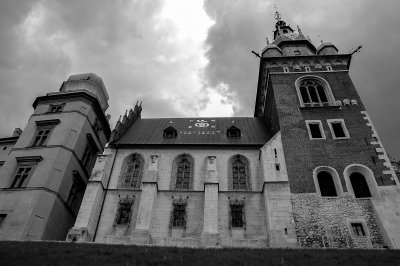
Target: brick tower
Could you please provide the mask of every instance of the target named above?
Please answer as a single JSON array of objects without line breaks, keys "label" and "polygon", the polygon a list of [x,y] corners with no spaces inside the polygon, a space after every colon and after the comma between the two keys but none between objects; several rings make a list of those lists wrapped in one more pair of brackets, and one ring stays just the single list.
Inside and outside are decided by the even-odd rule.
[{"label": "brick tower", "polygon": [[0,239],[25,240],[38,240],[43,239],[60,240],[65,239],[68,230],[73,224],[77,215],[90,173],[94,165],[97,153],[101,153],[110,136],[110,128],[104,112],[108,107],[108,95],[102,79],[93,74],[71,75],[62,85],[59,92],[49,93],[45,96],[37,97],[33,104],[34,111],[22,133],[13,138],[13,147],[7,147],[9,151],[8,156],[3,156],[2,166],[0,170],[0,222],[1,230]]},{"label": "brick tower", "polygon": [[400,248],[399,231],[394,225],[399,223],[399,219],[395,217],[399,203],[399,184],[388,157],[349,75],[349,70],[352,54],[340,54],[334,44],[324,41],[317,47],[304,35],[298,26],[296,33],[282,18],[277,11],[275,15],[276,23],[273,43],[268,43],[262,52],[254,116],[263,118],[275,135],[280,130],[287,169],[290,190],[292,194],[292,205],[298,243],[301,246],[326,247],[378,247],[383,241],[387,247]]}]

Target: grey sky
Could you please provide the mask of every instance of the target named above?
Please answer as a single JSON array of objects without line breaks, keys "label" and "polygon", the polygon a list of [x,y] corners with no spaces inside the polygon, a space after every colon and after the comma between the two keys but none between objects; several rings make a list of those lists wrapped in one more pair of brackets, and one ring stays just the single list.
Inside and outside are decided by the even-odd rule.
[{"label": "grey sky", "polygon": [[[72,73],[94,72],[103,78],[110,96],[110,112],[113,124],[120,114],[139,100],[143,100],[143,117],[218,116],[222,115],[253,116],[259,60],[251,54],[251,50],[260,51],[265,45],[265,37],[272,38],[274,8],[272,1],[240,0],[215,0],[205,1],[203,10],[201,1],[127,1],[86,0],[82,1],[32,1],[0,0],[0,137],[9,136],[15,127],[24,127],[32,111],[31,105],[36,97],[51,91],[57,91],[64,80]],[[400,99],[398,67],[400,63],[400,2],[395,0],[376,1],[362,0],[317,1],[313,0],[287,0],[276,2],[284,20],[293,26],[299,25],[304,34],[308,34],[317,46],[321,39],[335,43],[341,52],[345,53],[362,43],[361,53],[354,55],[350,74],[363,100],[387,151],[395,157],[400,159],[400,146],[397,136],[400,129],[397,106]]]}]

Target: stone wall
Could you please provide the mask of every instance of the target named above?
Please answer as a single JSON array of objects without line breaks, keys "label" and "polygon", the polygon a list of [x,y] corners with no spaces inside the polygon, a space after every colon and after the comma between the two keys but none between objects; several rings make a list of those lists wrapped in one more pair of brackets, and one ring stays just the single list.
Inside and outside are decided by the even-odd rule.
[{"label": "stone wall", "polygon": [[[344,248],[384,248],[383,238],[380,232],[375,219],[374,212],[370,199],[354,199],[346,192],[343,197],[331,198],[324,198],[315,193],[304,193],[300,194],[292,194],[292,203],[298,243],[300,247],[321,247]],[[364,227],[366,235],[365,237],[357,237],[352,233],[351,226],[352,222],[362,223]]]}]

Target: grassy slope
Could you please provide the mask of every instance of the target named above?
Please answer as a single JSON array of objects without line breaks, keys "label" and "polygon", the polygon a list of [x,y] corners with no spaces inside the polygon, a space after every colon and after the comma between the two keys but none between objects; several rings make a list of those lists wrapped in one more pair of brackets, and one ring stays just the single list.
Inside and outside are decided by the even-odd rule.
[{"label": "grassy slope", "polygon": [[400,251],[394,250],[370,250],[318,249],[204,249],[198,249],[167,247],[152,247],[94,244],[80,244],[56,242],[5,242],[0,242],[0,265],[110,265],[114,264],[121,265],[400,265]]}]

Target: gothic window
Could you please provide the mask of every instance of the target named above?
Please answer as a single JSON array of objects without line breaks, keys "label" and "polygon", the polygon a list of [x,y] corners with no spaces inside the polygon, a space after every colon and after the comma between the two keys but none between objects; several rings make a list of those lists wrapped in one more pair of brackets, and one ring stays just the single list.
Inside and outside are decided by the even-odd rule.
[{"label": "gothic window", "polygon": [[132,213],[132,207],[134,202],[134,198],[127,198],[129,197],[121,199],[119,200],[116,216],[114,220],[114,226],[127,226],[130,224]]},{"label": "gothic window", "polygon": [[37,121],[36,122],[37,128],[35,136],[33,141],[32,146],[37,147],[45,145],[47,143],[49,136],[51,132],[58,123],[60,123],[60,120],[56,119],[53,120]]},{"label": "gothic window", "polygon": [[170,126],[165,129],[164,129],[163,133],[163,137],[166,139],[173,139],[177,137],[177,131],[174,127]]},{"label": "gothic window", "polygon": [[229,189],[232,190],[250,190],[251,187],[249,182],[250,178],[250,174],[249,163],[246,157],[245,157],[241,155],[236,155],[232,157],[231,158],[229,162]]},{"label": "gothic window", "polygon": [[328,119],[327,122],[333,137],[333,139],[345,139],[349,138],[349,134],[346,127],[343,119]]},{"label": "gothic window", "polygon": [[231,127],[227,129],[227,137],[230,139],[239,139],[241,137],[241,133],[240,129],[233,125]]},{"label": "gothic window", "polygon": [[143,156],[139,154],[135,153],[128,156],[128,157],[124,159],[123,164],[121,171],[120,182],[119,187],[139,189],[141,185],[142,175],[143,177],[144,161]]},{"label": "gothic window", "polygon": [[334,197],[338,196],[337,195],[337,194],[334,181],[332,176],[329,172],[325,171],[322,171],[317,174],[317,177],[320,190],[321,196]]},{"label": "gothic window", "polygon": [[320,107],[334,105],[334,100],[328,85],[326,81],[323,80],[316,77],[310,76],[306,76],[296,81],[296,87],[298,91],[301,106],[308,107]]},{"label": "gothic window", "polygon": [[172,185],[171,189],[183,190],[187,190],[192,189],[193,184],[193,171],[194,163],[193,159],[190,155],[186,154],[182,154],[176,158],[175,159],[173,163],[172,180]]},{"label": "gothic window", "polygon": [[312,140],[317,139],[324,139],[326,138],[325,135],[322,124],[323,123],[319,120],[305,120],[310,139]]},{"label": "gothic window", "polygon": [[356,236],[366,236],[366,234],[362,223],[351,223],[351,227],[353,235]]},{"label": "gothic window", "polygon": [[245,221],[245,209],[244,200],[240,200],[236,198],[237,199],[229,199],[230,203],[229,202],[230,210],[230,228],[235,229],[244,229],[246,224]]},{"label": "gothic window", "polygon": [[369,187],[365,178],[362,174],[357,172],[352,172],[354,173],[350,174],[350,179],[353,190],[356,198],[362,198],[371,197],[371,193],[370,192]]}]

